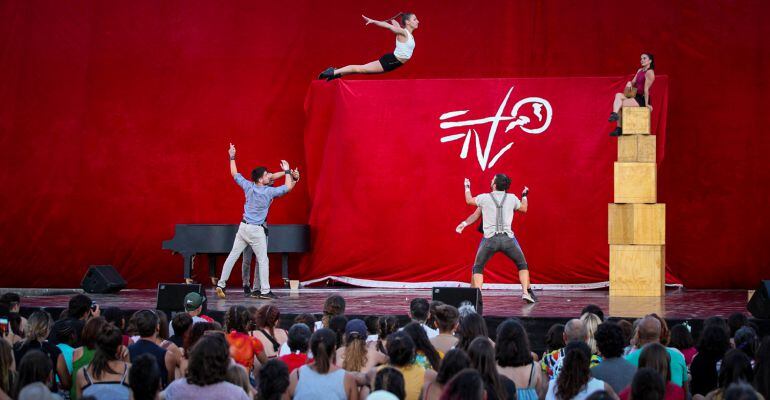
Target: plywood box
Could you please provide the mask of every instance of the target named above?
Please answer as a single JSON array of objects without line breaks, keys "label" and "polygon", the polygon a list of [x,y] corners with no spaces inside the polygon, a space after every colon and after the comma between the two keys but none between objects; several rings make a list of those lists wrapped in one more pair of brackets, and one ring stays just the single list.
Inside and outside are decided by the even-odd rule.
[{"label": "plywood box", "polygon": [[614,203],[657,203],[657,196],[656,163],[629,163],[615,162],[614,167]]},{"label": "plywood box", "polygon": [[656,135],[626,135],[618,137],[618,162],[656,162]]},{"label": "plywood box", "polygon": [[665,204],[609,204],[608,209],[608,230],[609,244],[661,245],[665,244]]},{"label": "plywood box", "polygon": [[650,134],[650,110],[646,107],[622,107],[622,135],[637,134]]},{"label": "plywood box", "polygon": [[664,295],[665,273],[665,245],[610,245],[609,271],[610,279],[610,296],[660,296]]}]

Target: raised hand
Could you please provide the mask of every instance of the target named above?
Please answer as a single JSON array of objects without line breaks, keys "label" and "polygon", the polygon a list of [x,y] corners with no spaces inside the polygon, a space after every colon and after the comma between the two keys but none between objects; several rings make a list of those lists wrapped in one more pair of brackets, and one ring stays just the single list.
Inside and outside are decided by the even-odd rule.
[{"label": "raised hand", "polygon": [[464,186],[466,189],[470,189],[470,180],[467,178],[465,178],[464,181]]},{"label": "raised hand", "polygon": [[294,180],[297,181],[298,181],[300,177],[300,172],[299,174],[298,168],[296,168],[290,172]]},{"label": "raised hand", "polygon": [[281,170],[285,171],[290,170],[290,168],[289,163],[285,160],[281,160],[280,164],[281,168]]},{"label": "raised hand", "polygon": [[236,150],[234,145],[231,142],[228,150],[230,158],[234,158],[236,154]]},{"label": "raised hand", "polygon": [[363,15],[362,16],[365,21],[365,25],[368,25],[374,22],[374,20]]},{"label": "raised hand", "polygon": [[456,227],[455,231],[459,234],[461,234],[465,227],[467,227],[467,223],[464,221],[463,221]]}]

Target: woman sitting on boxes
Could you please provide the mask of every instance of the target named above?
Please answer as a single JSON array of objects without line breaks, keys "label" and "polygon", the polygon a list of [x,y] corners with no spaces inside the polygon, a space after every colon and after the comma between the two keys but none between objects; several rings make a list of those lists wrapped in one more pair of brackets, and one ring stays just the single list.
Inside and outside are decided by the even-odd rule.
[{"label": "woman sitting on boxes", "polygon": [[613,110],[610,115],[609,122],[613,122],[617,121],[617,126],[610,134],[610,136],[620,136],[622,132],[621,117],[619,113],[622,107],[642,107],[647,106],[652,112],[652,107],[649,100],[650,89],[655,80],[654,67],[654,56],[649,53],[642,53],[640,61],[641,65],[632,81],[627,82],[623,93],[616,93],[613,105]]}]

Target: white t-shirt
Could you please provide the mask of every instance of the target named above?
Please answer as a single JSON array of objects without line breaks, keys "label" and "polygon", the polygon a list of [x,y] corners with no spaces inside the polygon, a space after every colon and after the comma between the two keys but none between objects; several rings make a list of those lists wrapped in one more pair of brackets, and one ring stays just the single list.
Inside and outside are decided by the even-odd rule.
[{"label": "white t-shirt", "polygon": [[[600,391],[605,389],[605,383],[600,380],[595,378],[591,378],[578,394],[570,400],[583,400],[595,392]],[[554,379],[549,381],[548,390],[545,399],[548,400],[557,400],[556,394],[557,386],[556,388],[557,381]]]},{"label": "white t-shirt", "polygon": [[[192,325],[193,325],[199,322],[206,322],[208,321],[198,316],[193,316],[192,319]],[[169,337],[174,336],[174,330],[171,322],[169,322]]]},{"label": "white t-shirt", "polygon": [[[439,331],[430,327],[423,323],[419,324],[422,326],[426,333],[429,339],[431,339],[439,335]],[[399,331],[403,331],[403,328],[400,328]]]},{"label": "white t-shirt", "polygon": [[[495,234],[496,228],[496,222],[497,208],[492,197],[493,195],[499,204],[502,200],[506,192],[498,191],[481,194],[475,197],[475,202],[481,208],[484,234],[484,238],[490,238]],[[509,237],[513,238],[514,234],[511,226],[515,211],[521,207],[521,202],[518,197],[508,192],[505,198],[505,202],[502,206],[502,226],[503,230]]]}]

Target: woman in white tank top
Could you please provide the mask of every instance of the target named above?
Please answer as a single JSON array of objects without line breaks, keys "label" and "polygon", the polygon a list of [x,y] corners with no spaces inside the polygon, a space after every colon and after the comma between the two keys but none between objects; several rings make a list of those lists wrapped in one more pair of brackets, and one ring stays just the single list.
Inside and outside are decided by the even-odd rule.
[{"label": "woman in white tank top", "polygon": [[[379,60],[373,61],[363,65],[350,65],[337,69],[330,67],[325,70],[319,75],[319,79],[326,79],[327,81],[351,74],[374,74],[392,71],[405,63],[411,58],[415,45],[415,40],[413,34],[414,30],[418,29],[419,22],[415,14],[409,12],[399,13],[399,14],[390,20],[390,23],[374,20],[362,15],[367,25],[372,24],[389,30],[396,35],[396,39],[395,48],[393,52],[383,55]],[[396,17],[400,19],[400,23],[396,21]]]}]

